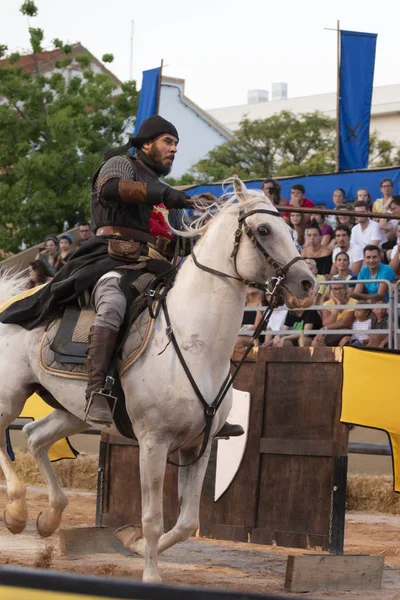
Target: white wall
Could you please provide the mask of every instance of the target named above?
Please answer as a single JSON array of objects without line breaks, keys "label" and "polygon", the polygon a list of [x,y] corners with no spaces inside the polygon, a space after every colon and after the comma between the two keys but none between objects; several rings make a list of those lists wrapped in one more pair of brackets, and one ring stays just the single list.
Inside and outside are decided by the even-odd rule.
[{"label": "white wall", "polygon": [[196,111],[195,107],[183,96],[181,83],[167,83],[163,82],[161,87],[159,113],[164,118],[172,122],[177,129],[180,137],[179,147],[175,159],[173,168],[170,175],[173,177],[178,178],[188,171],[188,169],[201,159],[205,157],[210,150],[226,141],[229,137],[221,132],[208,120]]}]

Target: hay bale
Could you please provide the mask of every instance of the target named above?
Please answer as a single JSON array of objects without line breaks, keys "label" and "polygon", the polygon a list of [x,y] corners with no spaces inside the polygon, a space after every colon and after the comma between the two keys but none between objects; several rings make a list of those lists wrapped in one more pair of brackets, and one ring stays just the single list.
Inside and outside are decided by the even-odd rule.
[{"label": "hay bale", "polygon": [[347,485],[347,510],[375,511],[392,514],[400,514],[400,495],[393,491],[393,479],[389,476],[356,474],[348,476]]},{"label": "hay bale", "polygon": [[[81,453],[75,460],[71,459],[66,459],[53,463],[53,467],[62,487],[88,490],[93,491],[97,490],[98,456]],[[18,448],[15,452],[16,459],[14,465],[18,476],[26,485],[45,485],[43,478],[38,469],[35,461],[31,454],[26,450]],[[0,469],[0,480],[4,480],[4,475]]]}]

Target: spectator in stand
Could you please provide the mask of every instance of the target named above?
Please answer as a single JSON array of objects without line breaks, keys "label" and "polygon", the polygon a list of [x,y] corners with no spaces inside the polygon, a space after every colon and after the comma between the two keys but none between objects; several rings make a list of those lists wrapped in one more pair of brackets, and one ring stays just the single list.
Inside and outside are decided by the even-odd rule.
[{"label": "spectator in stand", "polygon": [[[395,271],[388,265],[381,263],[381,255],[380,248],[375,245],[368,245],[363,249],[365,266],[360,271],[358,275],[358,280],[364,280],[385,279],[391,282],[395,279]],[[364,301],[368,300],[373,301],[379,297],[384,297],[387,302],[389,301],[389,293],[388,284],[384,282],[372,282],[368,283],[357,283],[351,296],[357,300]]]},{"label": "spectator in stand", "polygon": [[317,265],[318,273],[322,275],[329,275],[332,267],[332,252],[330,248],[326,246],[324,248],[321,244],[321,233],[319,227],[315,224],[311,224],[306,231],[306,243],[302,251],[302,256],[305,258],[311,258],[315,260]]},{"label": "spectator in stand", "polygon": [[388,250],[386,254],[387,260],[390,266],[396,274],[396,278],[400,276],[400,221],[399,221],[396,228],[396,244],[393,248]]},{"label": "spectator in stand", "polygon": [[52,278],[44,263],[40,260],[36,260],[31,262],[28,268],[29,279],[25,287],[25,290],[28,290],[44,284],[51,280]]},{"label": "spectator in stand", "polygon": [[[334,190],[332,198],[335,208],[336,209],[340,206],[344,206],[346,199],[345,195],[345,191],[341,188],[338,188]],[[336,215],[329,215],[326,217],[326,221],[334,230],[337,225],[337,220]]]},{"label": "spectator in stand", "polygon": [[356,276],[362,267],[364,258],[362,249],[360,246],[351,244],[351,230],[345,225],[341,225],[336,228],[335,233],[335,248],[333,249],[332,256],[334,263],[331,270],[331,275],[336,275],[338,272],[335,260],[337,256],[340,252],[345,252],[349,257],[349,268]]},{"label": "spectator in stand", "polygon": [[384,245],[386,249],[394,248],[393,247],[396,243],[397,235],[396,233],[397,225],[400,219],[400,195],[395,195],[391,200],[389,207],[385,212],[391,212],[394,218],[389,220],[387,219],[379,219],[379,226],[382,231],[387,235],[388,242]]},{"label": "spectator in stand", "polygon": [[333,230],[331,226],[325,222],[325,216],[321,214],[315,214],[311,216],[311,223],[317,224],[321,232],[321,246],[329,246],[331,241],[334,236]]},{"label": "spectator in stand", "polygon": [[359,188],[359,189],[356,194],[355,201],[356,202],[365,202],[367,206],[367,211],[372,211],[372,199],[370,194],[366,188]]},{"label": "spectator in stand", "polygon": [[332,279],[341,280],[343,281],[356,280],[357,278],[356,274],[353,273],[350,268],[350,259],[348,253],[343,251],[339,251],[336,255],[334,261],[334,266],[336,267],[337,273],[332,275]]},{"label": "spectator in stand", "polygon": [[55,264],[56,271],[60,270],[63,265],[70,259],[73,254],[75,250],[74,242],[72,236],[66,232],[65,234],[61,235],[59,241],[59,247],[58,258]]},{"label": "spectator in stand", "polygon": [[375,200],[373,204],[372,211],[376,213],[389,212],[392,199],[393,189],[393,183],[392,179],[388,178],[381,179],[380,188],[382,197]]},{"label": "spectator in stand", "polygon": [[[337,329],[351,329],[355,318],[354,312],[351,308],[345,309],[321,310],[323,326],[321,330],[325,330],[325,334],[320,334],[315,337],[312,346],[318,346],[322,345],[331,346],[338,346],[346,334],[326,334],[327,331]],[[330,299],[324,302],[324,306],[346,305],[353,307],[357,304],[356,300],[349,297],[349,293],[348,286],[342,283],[335,283],[330,286]]]},{"label": "spectator in stand", "polygon": [[[318,273],[317,263],[314,259],[308,258],[305,259],[305,263],[315,277],[320,283],[318,291],[314,299],[313,304],[320,304],[324,296],[327,291],[328,286],[322,284],[326,281],[325,276]],[[307,302],[302,305],[305,309],[312,305]]]},{"label": "spectator in stand", "polygon": [[340,211],[348,210],[348,207],[344,205],[341,205],[336,208],[337,212],[338,210],[338,214],[336,217],[336,227],[340,225],[346,225],[350,230],[353,228],[354,224],[354,217],[349,216],[340,214]]},{"label": "spectator in stand", "polygon": [[94,234],[89,223],[85,222],[79,225],[79,236],[78,247],[80,247],[84,242],[93,237]]},{"label": "spectator in stand", "polygon": [[[315,206],[313,202],[305,197],[305,187],[301,184],[294,184],[291,189],[291,198],[289,204],[294,207],[303,208],[312,208]],[[289,213],[285,211],[284,217],[287,223],[289,223]],[[310,221],[310,215],[306,214],[305,217],[307,226]]]},{"label": "spectator in stand", "polygon": [[51,276],[54,276],[57,271],[55,264],[57,263],[58,257],[59,242],[57,236],[53,235],[49,235],[45,237],[44,243],[44,247],[40,248],[39,252],[36,256],[36,260],[40,260],[44,264]]},{"label": "spectator in stand", "polygon": [[268,197],[274,205],[284,206],[288,204],[287,198],[281,198],[280,194],[281,190],[281,187],[277,180],[270,178],[264,180],[262,186],[262,190],[266,197]]},{"label": "spectator in stand", "polygon": [[[299,331],[299,333],[284,334],[279,336],[275,336],[273,340],[273,347],[296,346],[310,346],[312,341],[312,337],[307,335],[307,331],[320,329],[322,325],[322,320],[317,310],[310,310],[298,309],[288,311],[283,328],[285,330],[293,329]],[[313,296],[313,292],[311,289],[309,296]]]},{"label": "spectator in stand", "polygon": [[289,224],[292,229],[294,234],[293,236],[296,243],[300,246],[304,246],[305,240],[306,220],[304,214],[297,213],[291,212],[289,218]]},{"label": "spectator in stand", "polygon": [[[389,329],[388,318],[388,312],[386,307],[381,307],[372,309],[371,329],[381,329],[379,330]],[[388,334],[370,333],[368,342],[367,346],[371,347],[382,348],[388,348]],[[374,303],[377,304],[385,304],[385,298],[377,298]]]},{"label": "spectator in stand", "polygon": [[[252,336],[262,317],[264,311],[256,310],[252,310],[250,311],[244,311],[242,324],[236,344],[236,347],[248,346],[247,345],[251,336]],[[245,308],[256,307],[258,308],[262,306],[262,299],[260,290],[255,288],[249,287],[247,291]]]},{"label": "spectator in stand", "polygon": [[[387,241],[386,234],[379,228],[379,224],[367,216],[356,217],[357,224],[352,228],[351,238],[352,244],[356,244],[363,249],[368,245],[381,246],[381,244]],[[365,201],[357,201],[353,209],[357,212],[367,212],[369,209]]]},{"label": "spectator in stand", "polygon": [[[352,336],[345,336],[340,343],[340,347],[347,344],[357,346],[364,346],[368,345],[369,338],[369,334],[364,332],[371,330],[371,322],[372,324],[371,314],[372,314],[370,309],[366,309],[356,308],[354,312],[355,318],[352,327],[353,331],[361,332],[359,333],[353,333]],[[361,302],[357,304],[364,304],[365,302],[361,301]]]}]

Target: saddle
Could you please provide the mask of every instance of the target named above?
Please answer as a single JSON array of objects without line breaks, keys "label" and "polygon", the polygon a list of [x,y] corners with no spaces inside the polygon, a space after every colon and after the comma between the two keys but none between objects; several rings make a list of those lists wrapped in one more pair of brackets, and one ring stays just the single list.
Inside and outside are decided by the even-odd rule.
[{"label": "saddle", "polygon": [[[43,335],[40,346],[39,359],[40,366],[43,370],[56,376],[71,379],[87,381],[88,377],[85,362],[89,332],[96,316],[94,310],[86,307],[82,309],[77,305],[71,305],[66,307],[61,318],[52,321]],[[116,355],[113,360],[115,366],[113,394],[118,398],[114,414],[115,425],[123,436],[135,439],[133,432],[132,425],[126,410],[124,393],[119,379],[139,358],[145,352],[152,333],[155,321],[150,316],[144,294],[144,282],[135,281],[136,298],[130,305],[120,332]],[[156,276],[146,273],[146,287]]]}]

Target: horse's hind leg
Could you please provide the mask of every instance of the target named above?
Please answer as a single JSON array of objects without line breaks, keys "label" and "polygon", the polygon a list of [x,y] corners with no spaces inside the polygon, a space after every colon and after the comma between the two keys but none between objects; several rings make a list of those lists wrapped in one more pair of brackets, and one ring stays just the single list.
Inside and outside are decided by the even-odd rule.
[{"label": "horse's hind leg", "polygon": [[39,513],[36,524],[38,533],[43,537],[51,536],[59,525],[61,520],[62,514],[68,503],[68,500],[57,479],[48,456],[48,450],[55,442],[64,437],[87,430],[87,424],[70,413],[57,409],[45,417],[28,424],[22,429],[27,440],[29,449],[34,457],[41,472],[48,486],[49,492],[49,508]]},{"label": "horse's hind leg", "polygon": [[7,505],[4,512],[4,523],[11,533],[17,534],[22,532],[25,528],[28,515],[28,511],[26,501],[26,488],[23,482],[18,478],[11,460],[8,455],[6,445],[6,429],[19,415],[29,394],[25,392],[21,393],[19,397],[12,394],[3,387],[0,400],[0,466],[4,474],[6,482],[8,496],[10,501]]}]

